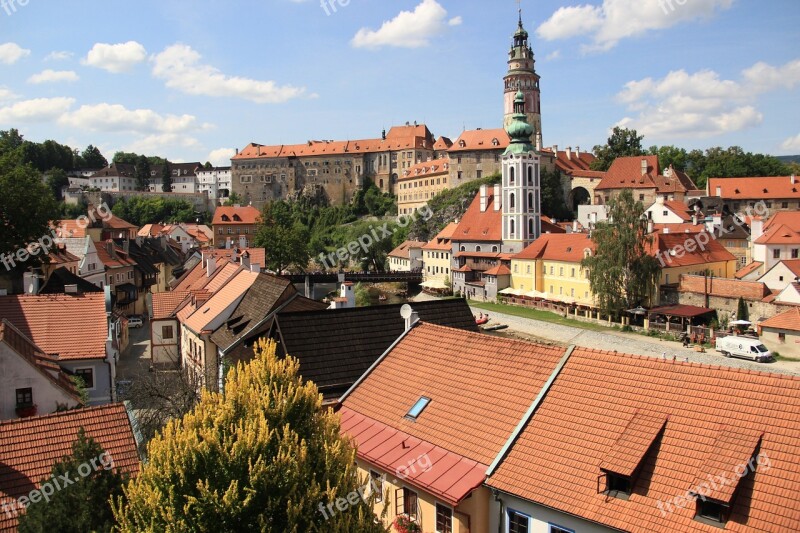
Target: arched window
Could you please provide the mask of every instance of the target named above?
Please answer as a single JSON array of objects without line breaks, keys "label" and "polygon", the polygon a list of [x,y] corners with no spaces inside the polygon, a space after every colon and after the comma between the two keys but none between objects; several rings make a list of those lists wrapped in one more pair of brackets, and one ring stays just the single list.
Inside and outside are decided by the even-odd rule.
[{"label": "arched window", "polygon": [[529,230],[529,235],[532,236],[535,234],[534,225],[534,219],[532,218],[530,218],[528,222]]},{"label": "arched window", "polygon": [[481,252],[481,246],[476,246],[476,247],[475,251],[477,252]]},{"label": "arched window", "polygon": [[515,169],[512,165],[509,170],[509,181],[511,185],[514,185],[515,181]]},{"label": "arched window", "polygon": [[460,249],[461,252],[465,252],[466,250],[465,246],[461,246]]},{"label": "arched window", "polygon": [[529,193],[528,196],[528,203],[527,207],[529,211],[530,210],[533,209],[534,205],[534,197],[533,193]]},{"label": "arched window", "polygon": [[528,183],[529,187],[534,185],[533,172],[533,167],[532,165],[528,167]]},{"label": "arched window", "polygon": [[492,248],[492,252],[495,253],[499,252],[498,251],[498,247],[497,246],[493,246]]},{"label": "arched window", "polygon": [[512,192],[509,196],[509,204],[510,209],[515,209],[515,194],[513,193]]},{"label": "arched window", "polygon": [[512,220],[510,222],[510,235],[513,237],[515,233],[515,222],[516,221]]}]

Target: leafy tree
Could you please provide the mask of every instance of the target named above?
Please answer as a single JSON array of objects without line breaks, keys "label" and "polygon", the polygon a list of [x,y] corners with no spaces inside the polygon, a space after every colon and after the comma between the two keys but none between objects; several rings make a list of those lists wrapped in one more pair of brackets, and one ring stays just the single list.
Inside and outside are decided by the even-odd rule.
[{"label": "leafy tree", "polygon": [[65,171],[59,168],[52,168],[47,174],[47,184],[51,191],[55,199],[60,200],[62,199],[62,188],[69,185],[69,179]]},{"label": "leafy tree", "polygon": [[197,218],[193,205],[184,200],[146,197],[132,197],[127,199],[121,199],[112,208],[113,214],[135,225],[140,226],[151,223],[172,223],[195,222]]},{"label": "leafy tree", "polygon": [[20,135],[18,129],[13,129],[0,131],[0,156],[8,154],[15,151],[22,146],[24,139],[22,135]]},{"label": "leafy tree", "polygon": [[241,205],[243,201],[242,197],[236,192],[232,192],[226,200],[223,205],[228,206]]},{"label": "leafy tree", "polygon": [[[65,457],[53,466],[52,477],[58,480],[60,476],[67,475],[76,482],[54,492],[49,501],[40,501],[29,506],[19,520],[19,532],[24,533],[43,533],[57,530],[64,533],[103,532],[111,531],[115,523],[110,500],[122,496],[122,488],[126,481],[125,475],[113,469],[113,458],[106,454],[100,445],[85,434],[82,427],[78,433],[78,437],[72,446],[72,455]],[[88,465],[98,465],[85,477],[79,477],[79,473]],[[42,484],[51,482],[51,477],[42,480]]]},{"label": "leafy tree", "polygon": [[173,188],[172,183],[172,174],[169,161],[167,161],[162,167],[162,173],[161,177],[162,181],[162,192],[172,192]]},{"label": "leafy tree", "polygon": [[99,149],[90,144],[82,153],[81,156],[82,166],[93,169],[98,169],[108,167],[108,161],[102,154]]},{"label": "leafy tree", "polygon": [[255,246],[266,248],[267,252],[267,268],[279,273],[293,265],[305,270],[310,258],[308,247],[309,237],[308,229],[302,223],[294,221],[292,217],[292,208],[287,202],[277,201],[266,204],[262,211],[261,221],[254,242]]},{"label": "leafy tree", "polygon": [[227,374],[224,394],[206,392],[197,406],[180,420],[173,420],[148,446],[148,460],[137,477],[124,488],[125,498],[115,502],[114,513],[121,532],[146,531],[183,532],[207,531],[318,532],[385,532],[385,528],[376,523],[370,502],[359,500],[345,511],[323,514],[326,505],[357,490],[367,480],[359,480],[354,463],[355,452],[346,439],[341,436],[338,415],[324,408],[317,387],[298,376],[299,364],[294,358],[279,359],[275,353],[275,344],[261,340],[256,349],[255,359],[248,364],[240,363]]},{"label": "leafy tree", "polygon": [[660,271],[659,262],[647,252],[653,238],[647,235],[647,220],[642,216],[645,209],[641,202],[634,201],[633,194],[629,189],[625,189],[608,203],[609,220],[597,224],[591,239],[595,245],[596,252],[582,261],[581,266],[589,271],[588,277],[591,289],[603,314],[619,318],[624,310],[648,303],[657,287]]},{"label": "leafy tree", "polygon": [[685,149],[669,145],[670,146],[653,146],[648,149],[648,154],[658,156],[660,166],[662,171],[672,165],[675,170],[686,172],[689,162],[689,155]]},{"label": "leafy tree", "polygon": [[594,151],[596,158],[591,166],[592,170],[607,171],[615,159],[619,157],[636,156],[646,155],[642,145],[643,136],[638,135],[637,131],[625,128],[615,127],[606,144],[601,146],[599,145],[594,147]]},{"label": "leafy tree", "polygon": [[139,155],[136,160],[134,176],[136,181],[136,188],[140,191],[145,191],[149,188],[150,174],[150,164],[148,160],[144,155]]},{"label": "leafy tree", "polygon": [[555,219],[562,220],[568,219],[572,217],[571,209],[566,204],[564,198],[560,172],[556,170],[552,172],[542,168],[540,177],[541,189],[541,205],[543,214]]},{"label": "leafy tree", "polygon": [[132,152],[130,153],[119,151],[113,155],[112,162],[116,164],[124,164],[137,165],[140,155]]},{"label": "leafy tree", "polygon": [[[49,234],[51,221],[57,219],[59,213],[57,204],[49,187],[42,182],[39,172],[29,165],[22,162],[20,151],[21,147],[0,157],[0,223],[4,229],[0,233],[0,254],[11,253]],[[33,257],[33,261],[38,260],[41,256]],[[30,260],[23,268],[30,266]]]}]

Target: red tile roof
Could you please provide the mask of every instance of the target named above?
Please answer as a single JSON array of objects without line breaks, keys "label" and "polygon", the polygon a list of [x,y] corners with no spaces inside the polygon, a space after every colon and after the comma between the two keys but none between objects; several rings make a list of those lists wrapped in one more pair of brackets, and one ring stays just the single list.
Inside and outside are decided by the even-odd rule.
[{"label": "red tile roof", "polygon": [[734,277],[737,279],[741,279],[745,277],[754,271],[759,269],[763,266],[764,262],[753,261],[738,271],[736,273]]},{"label": "red tile roof", "polygon": [[451,147],[453,143],[452,140],[446,137],[440,136],[434,144],[433,149],[436,151],[445,151]]},{"label": "red tile roof", "polygon": [[[3,510],[13,510],[13,501],[40,486],[41,479],[49,478],[53,465],[64,457],[72,454],[72,444],[77,438],[79,428],[84,428],[87,436],[91,437],[109,454],[115,469],[136,476],[140,466],[136,443],[124,404],[110,404],[103,406],[73,410],[42,416],[0,422],[0,506],[6,504]],[[0,512],[0,531],[13,531],[16,527],[16,516],[11,512]],[[78,474],[73,472],[73,478]]]},{"label": "red tile roof", "polygon": [[[555,163],[558,169],[566,173],[574,175],[579,175],[583,176],[585,172],[590,171],[590,166],[596,157],[591,152],[571,150],[569,154],[564,150],[558,150],[557,157]],[[543,148],[541,153],[546,153],[553,154],[553,148]]]},{"label": "red tile roof", "polygon": [[227,311],[231,312],[235,309],[230,307],[240,300],[257,279],[260,274],[248,271],[241,270],[234,276],[207,301],[203,305],[199,305],[197,310],[184,322],[184,326],[199,335],[205,331],[210,331],[210,325],[219,319],[220,314]]},{"label": "red tile roof", "polygon": [[800,308],[793,308],[780,314],[772,317],[758,324],[760,327],[764,327],[796,331],[800,331]]},{"label": "red tile roof", "polygon": [[494,205],[498,199],[494,198],[494,187],[487,187],[487,204],[486,211],[482,212],[480,208],[481,204],[480,191],[475,197],[457,227],[452,237],[453,241],[481,242],[502,241],[502,209],[496,211]]},{"label": "red tile roof", "polygon": [[[774,374],[686,363],[577,348],[508,453],[488,481],[489,486],[561,512],[624,531],[668,533],[679,531],[719,532],[721,528],[695,521],[695,503],[682,508],[672,503],[675,498],[685,495],[703,475],[724,476],[731,483],[738,482],[740,490],[732,506],[732,514],[724,529],[728,531],[796,531],[800,522],[800,500],[792,496],[800,487],[800,457],[795,451],[800,434],[800,378]],[[622,500],[598,491],[598,483],[602,483],[600,466],[638,415],[668,422],[643,458],[629,498]],[[758,471],[740,480],[735,472],[753,442],[752,436],[762,434]],[[732,439],[731,428],[743,437]]]},{"label": "red tile roof", "polygon": [[490,150],[504,150],[510,145],[510,138],[506,131],[502,129],[487,129],[469,130],[463,131],[459,137],[453,144],[449,151],[451,153],[455,153],[465,151]]},{"label": "red tile roof", "polygon": [[795,276],[800,277],[800,259],[795,259],[791,260],[785,260],[781,261]]},{"label": "red tile roof", "polygon": [[745,199],[800,199],[800,184],[796,180],[793,184],[790,176],[780,177],[749,177],[727,178],[708,178],[708,195],[717,196],[717,188],[721,188],[721,197],[728,200]]},{"label": "red tile roof", "polygon": [[[602,181],[597,185],[596,190],[613,189],[621,189],[656,188],[655,179],[659,172],[658,161],[658,156],[636,156],[634,157],[619,157],[614,160]],[[642,161],[647,160],[647,174],[642,175]]]},{"label": "red tile roof", "polygon": [[178,307],[192,293],[188,291],[172,291],[152,294],[153,316],[153,320],[163,319],[168,318],[174,314]]},{"label": "red tile roof", "polygon": [[426,250],[447,251],[452,251],[452,246],[451,241],[458,225],[456,222],[451,222],[422,248]]},{"label": "red tile roof", "polygon": [[55,222],[55,230],[58,237],[65,238],[82,238],[86,236],[86,224],[79,224],[75,219],[70,219],[68,220],[60,220]]},{"label": "red tile roof", "polygon": [[692,220],[692,211],[684,202],[671,200],[666,200],[663,202],[663,206],[682,218],[683,222],[688,222]]},{"label": "red tile roof", "polygon": [[488,270],[483,273],[485,275],[496,276],[511,275],[510,269],[504,265],[498,265]]},{"label": "red tile roof", "polygon": [[401,244],[389,253],[389,257],[393,257],[405,259],[410,259],[410,251],[413,249],[420,249],[424,247],[427,243],[420,241],[415,241],[407,240]]},{"label": "red tile roof", "polygon": [[[714,238],[710,238],[702,249],[699,245],[702,241],[696,237],[700,234],[670,234],[656,233],[653,237],[653,241],[649,248],[651,254],[661,253],[657,257],[663,258],[664,268],[699,265],[718,262],[736,261],[736,257]],[[694,244],[691,252],[684,249],[689,242]]]},{"label": "red tile roof", "polygon": [[450,162],[450,158],[442,158],[418,163],[404,170],[402,175],[398,179],[398,181],[408,180],[417,178],[432,177],[446,175],[449,173]]},{"label": "red tile roof", "polygon": [[800,244],[800,231],[795,230],[787,224],[772,224],[766,232],[757,239],[755,240],[755,244],[784,245]]},{"label": "red tile roof", "polygon": [[207,257],[212,256],[216,258],[226,258],[232,261],[234,249],[236,250],[237,256],[237,263],[241,263],[241,256],[245,253],[249,254],[250,264],[254,265],[258,264],[261,268],[265,268],[266,264],[266,248],[239,248],[236,246],[235,248],[227,249],[210,249],[202,251],[204,259]]},{"label": "red tile roof", "polygon": [[[120,247],[116,246],[113,240],[109,240],[96,243],[97,254],[100,261],[108,268],[122,268],[135,266],[137,263],[128,257]],[[115,255],[115,257],[109,254],[107,247],[107,243],[112,243]]]},{"label": "red tile roof", "polygon": [[256,207],[248,206],[238,207],[232,206],[218,206],[214,212],[212,225],[235,225],[239,224],[246,225],[252,225],[256,224],[260,221],[261,213]]},{"label": "red tile roof", "polygon": [[703,276],[689,275],[681,275],[678,292],[691,292],[729,298],[737,298],[741,297],[747,300],[761,300],[772,293],[764,283],[755,281],[745,281],[712,277],[707,278]]},{"label": "red tile roof", "polygon": [[587,250],[594,252],[596,244],[590,239],[588,234],[572,234],[544,234],[521,252],[511,258],[514,260],[526,260],[541,259],[545,260],[580,263],[584,258]]},{"label": "red tile roof", "polygon": [[[47,354],[56,356],[60,359],[93,359],[106,357],[106,342],[108,335],[104,293],[86,293],[77,295],[56,294],[35,296],[29,295],[21,295],[0,297],[0,318],[8,319],[21,333],[30,339]],[[76,324],[80,324],[80,334],[76,334]]]},{"label": "red tile roof", "polygon": [[[363,379],[343,401],[344,407],[392,428],[481,464],[489,466],[563,355],[562,349],[422,323],[412,329]],[[422,396],[432,399],[415,421],[406,418],[407,413]]]}]

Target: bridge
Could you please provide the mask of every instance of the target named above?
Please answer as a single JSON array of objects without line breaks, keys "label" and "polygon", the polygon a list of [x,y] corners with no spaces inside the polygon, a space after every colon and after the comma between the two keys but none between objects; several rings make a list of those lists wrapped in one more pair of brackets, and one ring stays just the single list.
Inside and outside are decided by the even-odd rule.
[{"label": "bridge", "polygon": [[311,298],[313,294],[313,288],[315,284],[326,283],[340,283],[346,281],[356,283],[360,282],[371,283],[398,283],[419,284],[423,282],[422,272],[362,272],[354,273],[350,272],[340,273],[332,273],[285,274],[282,276],[294,284],[305,284],[305,293],[307,297]]}]

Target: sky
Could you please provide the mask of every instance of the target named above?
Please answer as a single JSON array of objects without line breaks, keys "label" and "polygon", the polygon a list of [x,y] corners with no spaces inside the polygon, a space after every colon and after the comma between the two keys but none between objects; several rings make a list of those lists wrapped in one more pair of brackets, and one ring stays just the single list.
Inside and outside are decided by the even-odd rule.
[{"label": "sky", "polygon": [[[426,124],[433,133],[456,139],[463,129],[502,127],[503,81],[518,9],[517,0],[135,0],[0,0],[0,129],[17,128],[30,141],[50,139],[81,149],[93,143],[110,159],[119,150],[165,156],[173,161],[208,161],[222,166],[247,143],[290,144],[311,140],[376,138],[389,127],[415,121]],[[689,149],[737,145],[749,151],[781,155],[800,155],[800,1],[790,0],[521,0],[524,24],[530,33],[542,90],[543,144],[587,148],[604,143],[615,124],[635,129],[645,136],[644,146],[671,144]]]}]

